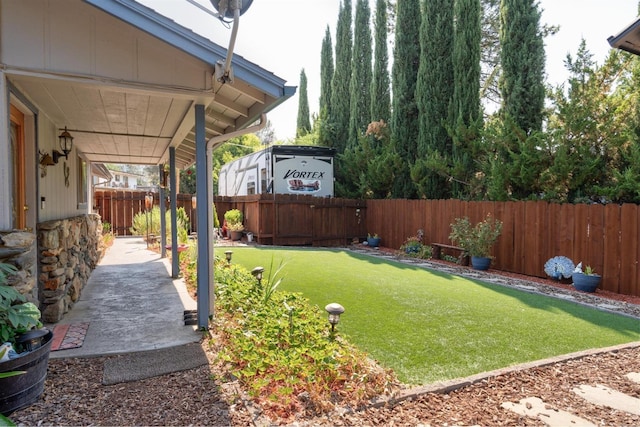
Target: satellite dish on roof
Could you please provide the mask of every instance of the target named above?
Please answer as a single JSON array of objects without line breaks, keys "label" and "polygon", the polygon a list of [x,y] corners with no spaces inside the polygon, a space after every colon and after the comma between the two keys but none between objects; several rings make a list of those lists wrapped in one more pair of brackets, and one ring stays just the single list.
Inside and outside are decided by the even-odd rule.
[{"label": "satellite dish on roof", "polygon": [[239,9],[240,15],[244,14],[251,5],[253,0],[210,0],[211,3],[216,10],[220,14],[220,18],[226,18],[233,19],[235,7],[233,6],[239,5]]}]

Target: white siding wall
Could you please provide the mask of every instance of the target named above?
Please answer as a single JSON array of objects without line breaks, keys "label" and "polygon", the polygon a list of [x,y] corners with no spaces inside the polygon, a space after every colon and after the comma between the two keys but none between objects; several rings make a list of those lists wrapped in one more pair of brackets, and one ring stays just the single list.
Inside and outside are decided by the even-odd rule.
[{"label": "white siding wall", "polygon": [[191,56],[176,49],[167,50],[166,44],[79,0],[0,0],[0,55],[4,64],[34,70],[43,70],[95,76],[106,76],[110,78],[159,84],[168,84],[197,88],[211,87],[203,70],[203,63]]},{"label": "white siding wall", "polygon": [[[39,185],[39,197],[46,197],[45,208],[40,210],[39,222],[57,219],[66,218],[89,212],[83,209],[78,209],[77,190],[77,153],[75,149],[69,155],[69,159],[60,158],[58,164],[47,167],[47,176],[41,177],[38,173]],[[52,150],[56,149],[60,151],[58,141],[59,129],[45,115],[39,115],[38,133],[39,147],[41,151],[51,154]],[[64,166],[65,161],[69,170],[69,187],[65,186]]]}]

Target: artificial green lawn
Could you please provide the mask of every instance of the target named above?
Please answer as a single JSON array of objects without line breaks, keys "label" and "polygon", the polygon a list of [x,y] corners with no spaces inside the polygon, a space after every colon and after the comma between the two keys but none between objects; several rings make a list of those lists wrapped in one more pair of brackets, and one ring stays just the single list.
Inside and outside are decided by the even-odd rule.
[{"label": "artificial green lawn", "polygon": [[408,384],[423,384],[470,375],[511,365],[591,348],[603,347],[640,340],[640,320],[603,312],[572,303],[404,264],[341,250],[295,248],[233,247],[233,263],[241,264],[250,270],[259,264],[266,268],[265,278],[271,265],[275,270],[282,259],[286,263],[280,274],[284,279],[279,289],[303,293],[312,303],[322,307],[331,302],[338,302],[346,308],[338,327],[338,332],[386,367],[393,369],[401,381]]}]

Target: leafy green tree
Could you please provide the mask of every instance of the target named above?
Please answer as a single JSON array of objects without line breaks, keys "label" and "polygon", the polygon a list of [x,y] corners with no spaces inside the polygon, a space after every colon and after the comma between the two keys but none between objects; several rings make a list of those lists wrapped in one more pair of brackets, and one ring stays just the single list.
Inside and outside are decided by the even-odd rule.
[{"label": "leafy green tree", "polygon": [[421,13],[419,0],[404,0],[397,3],[394,59],[392,71],[392,99],[391,136],[393,147],[402,160],[401,166],[396,172],[392,193],[392,197],[405,198],[413,198],[417,195],[415,186],[411,179],[410,172],[410,166],[415,161],[417,154],[418,128],[418,109],[416,101],[416,84],[420,59],[420,48],[415,39],[416,35],[420,33]]},{"label": "leafy green tree", "polygon": [[637,181],[629,187],[630,179],[638,175],[638,167],[633,163],[637,158],[637,144],[633,142],[633,134],[629,127],[631,108],[629,88],[624,86],[620,77],[627,75],[631,69],[632,59],[628,54],[611,50],[602,67],[597,67],[583,39],[575,58],[568,54],[565,64],[570,73],[567,89],[561,86],[554,90],[551,97],[555,112],[549,120],[548,129],[549,142],[545,148],[550,160],[548,167],[540,173],[541,191],[545,199],[566,202],[615,200],[620,201],[637,200],[639,187]]},{"label": "leafy green tree", "polygon": [[[453,8],[454,0],[431,0],[425,2],[422,22],[420,28],[420,63],[417,77],[416,94],[417,106],[419,113],[419,135],[417,155],[421,163],[430,156],[440,156],[446,159],[452,157],[452,141],[447,129],[451,126],[448,117],[454,89],[454,73],[452,57],[453,43]],[[419,164],[412,169],[412,178],[417,184],[421,196],[428,198],[447,198],[450,193],[448,183],[444,177],[422,164]]]},{"label": "leafy green tree", "polygon": [[500,35],[502,75],[500,82],[500,89],[503,101],[502,105],[503,113],[511,118],[513,122],[528,134],[542,129],[543,114],[545,95],[544,77],[545,59],[543,36],[540,25],[541,12],[537,0],[502,0],[500,10]]},{"label": "leafy green tree", "polygon": [[357,145],[359,137],[363,134],[367,125],[370,121],[371,107],[372,56],[370,24],[370,9],[368,0],[357,0],[356,5],[356,9],[354,31],[354,39],[350,88],[349,144]]},{"label": "leafy green tree", "polygon": [[391,96],[390,92],[391,86],[388,68],[387,23],[388,14],[387,13],[387,0],[377,0],[374,26],[375,36],[374,60],[371,93],[371,113],[370,117],[372,121],[384,120],[385,124],[389,122],[391,107]]},{"label": "leafy green tree", "polygon": [[307,79],[305,71],[302,68],[300,75],[299,101],[298,110],[297,121],[296,136],[299,137],[308,134],[311,130],[309,106],[307,91]]},{"label": "leafy green tree", "polygon": [[349,171],[358,171],[352,176],[353,186],[346,191],[348,197],[357,198],[386,198],[390,197],[393,184],[396,178],[395,171],[401,168],[402,162],[401,158],[397,155],[390,142],[390,131],[387,123],[381,120],[369,124],[365,135],[361,136],[358,144],[345,151],[341,158],[342,162]]}]

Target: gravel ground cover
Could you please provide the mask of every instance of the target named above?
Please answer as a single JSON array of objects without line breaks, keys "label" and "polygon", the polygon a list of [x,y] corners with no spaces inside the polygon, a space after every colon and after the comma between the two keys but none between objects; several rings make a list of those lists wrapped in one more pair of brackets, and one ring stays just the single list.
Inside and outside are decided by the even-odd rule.
[{"label": "gravel ground cover", "polygon": [[[594,405],[576,394],[573,389],[581,385],[603,385],[640,399],[640,383],[634,382],[628,374],[640,372],[640,343],[625,346],[542,365],[494,372],[474,382],[447,392],[426,391],[427,387],[414,397],[390,404],[360,409],[338,408],[327,414],[302,414],[295,419],[281,420],[268,419],[245,396],[238,384],[220,381],[229,376],[214,363],[216,353],[203,341],[203,347],[211,363],[202,367],[138,381],[107,386],[101,385],[105,358],[75,359],[51,359],[43,396],[33,405],[11,415],[18,425],[51,425],[66,426],[89,425],[174,425],[245,426],[256,425],[343,426],[399,425],[403,426],[456,425],[514,425],[531,426],[546,425],[543,421],[518,415],[501,407],[504,402],[515,402],[528,397],[539,397],[550,409],[568,411],[597,425],[631,426],[640,424],[640,416]],[[640,298],[600,292],[590,295],[574,291],[569,285],[496,272],[480,273],[453,264],[430,261],[428,266],[493,281],[508,286],[525,286],[526,290],[547,293],[607,309],[639,318],[640,329]],[[394,256],[390,251],[382,256]]]}]

